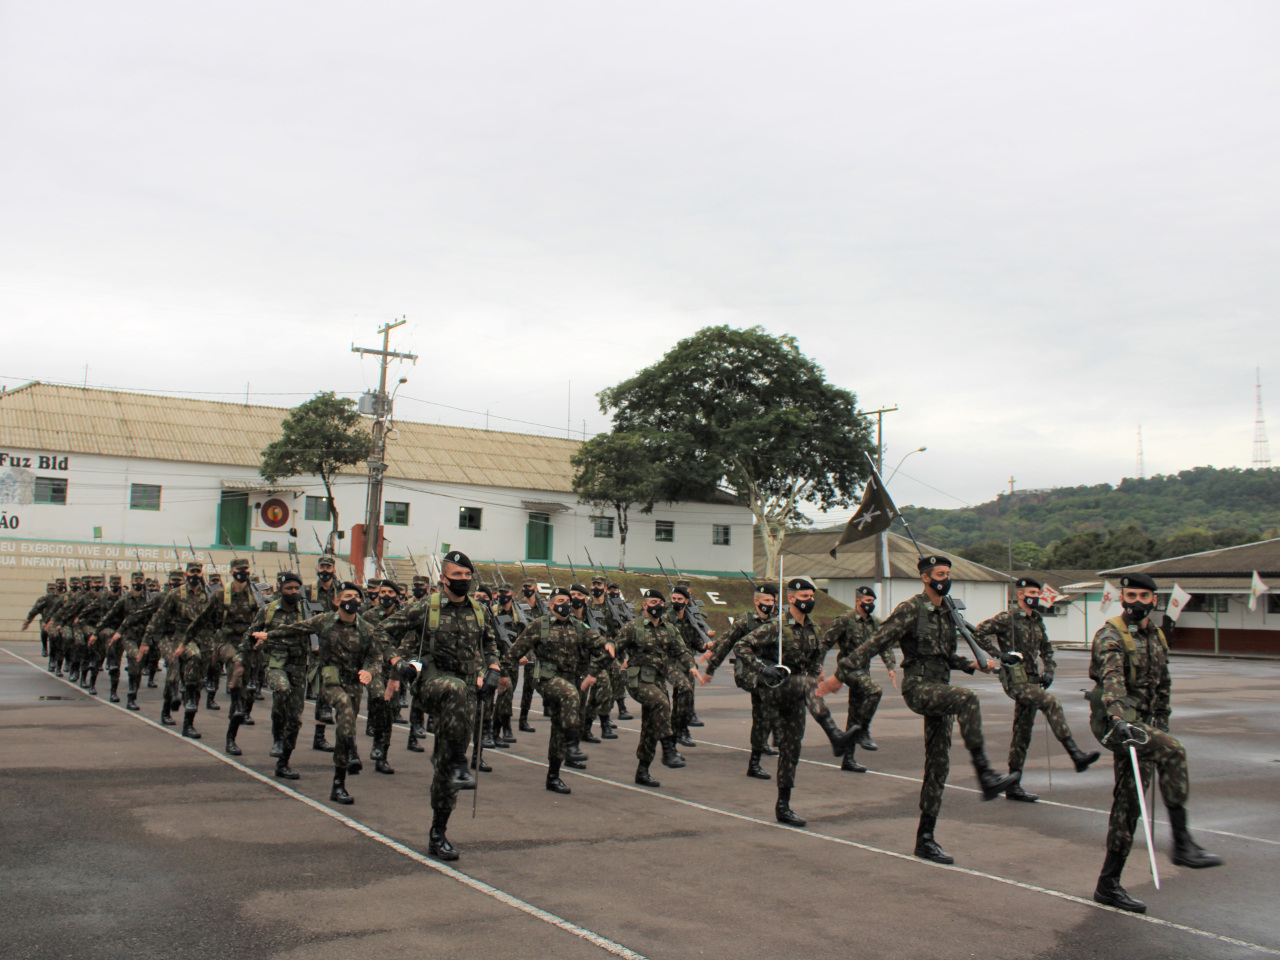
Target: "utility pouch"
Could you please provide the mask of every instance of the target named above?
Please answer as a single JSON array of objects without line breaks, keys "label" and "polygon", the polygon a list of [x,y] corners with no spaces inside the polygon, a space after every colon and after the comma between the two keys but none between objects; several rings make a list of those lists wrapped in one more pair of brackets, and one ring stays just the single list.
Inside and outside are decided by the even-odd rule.
[{"label": "utility pouch", "polygon": [[544,661],[540,661],[535,665],[533,676],[535,680],[544,680],[556,677],[558,668],[554,664]]},{"label": "utility pouch", "polygon": [[[1091,690],[1085,693],[1085,699],[1089,702],[1090,710],[1090,730],[1101,743],[1109,730],[1111,721],[1103,701],[1104,686],[1099,683]],[[1134,723],[1139,719],[1136,711],[1126,697],[1122,702],[1122,711],[1121,718],[1128,723]]]},{"label": "utility pouch", "polygon": [[322,685],[340,685],[340,672],[338,666],[323,666],[320,672]]},{"label": "utility pouch", "polygon": [[1024,664],[1019,663],[1011,665],[1002,665],[1001,671],[1008,686],[1015,686],[1025,684],[1029,682],[1027,671]]},{"label": "utility pouch", "polygon": [[286,657],[283,655],[278,655],[272,654],[268,662],[268,668],[271,669],[281,670],[285,668],[286,664]]}]

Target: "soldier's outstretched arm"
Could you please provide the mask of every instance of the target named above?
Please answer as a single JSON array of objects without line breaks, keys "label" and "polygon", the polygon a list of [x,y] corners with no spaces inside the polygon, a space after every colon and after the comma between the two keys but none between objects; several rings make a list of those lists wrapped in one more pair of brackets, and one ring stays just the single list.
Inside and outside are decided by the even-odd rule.
[{"label": "soldier's outstretched arm", "polygon": [[266,632],[268,640],[285,639],[308,636],[312,633],[318,632],[324,620],[330,614],[321,614],[312,618],[291,624],[286,624],[273,628]]},{"label": "soldier's outstretched arm", "polygon": [[974,629],[973,634],[976,641],[983,650],[994,657],[999,655],[1001,644],[1001,640],[1009,636],[1009,615],[1007,611],[1002,611],[994,616],[983,621]]},{"label": "soldier's outstretched arm", "polygon": [[855,660],[867,659],[897,644],[913,627],[916,617],[915,609],[910,601],[903,601],[880,626],[871,637],[852,652],[850,659]]},{"label": "soldier's outstretched arm", "polygon": [[516,669],[519,664],[521,658],[527,656],[532,649],[535,642],[540,636],[540,625],[536,623],[522,632],[501,660],[501,670],[509,673]]},{"label": "soldier's outstretched arm", "polygon": [[1110,717],[1123,718],[1124,700],[1128,692],[1124,669],[1125,662],[1123,641],[1113,627],[1105,626],[1094,636],[1094,659],[1098,666],[1098,671],[1102,688],[1102,702]]}]

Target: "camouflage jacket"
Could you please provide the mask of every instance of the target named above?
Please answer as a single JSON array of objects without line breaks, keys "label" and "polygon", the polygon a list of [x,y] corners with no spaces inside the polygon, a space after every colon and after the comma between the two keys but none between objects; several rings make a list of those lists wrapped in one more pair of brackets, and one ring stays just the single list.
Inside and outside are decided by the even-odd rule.
[{"label": "camouflage jacket", "polygon": [[[321,671],[322,682],[328,684],[339,683],[346,685],[358,683],[358,671],[367,670],[380,682],[384,652],[375,627],[358,616],[349,623],[342,620],[337,611],[287,624],[275,625],[268,629],[264,646],[270,651],[280,644],[305,644],[305,649],[310,650],[310,638],[313,633],[317,636],[319,644],[316,662]],[[278,616],[287,612],[281,607]],[[375,688],[371,682],[370,689],[372,695]]]},{"label": "camouflage jacket", "polygon": [[261,645],[269,659],[267,663],[278,662],[282,665],[277,668],[292,672],[305,671],[312,651],[311,634],[291,635],[281,638],[271,639],[270,634],[275,628],[293,625],[302,620],[304,610],[301,602],[290,608],[278,598],[258,608],[251,624],[240,639],[237,658],[243,662],[257,642],[251,635],[257,632],[269,632],[269,638]]},{"label": "camouflage jacket", "polygon": [[[815,620],[809,615],[801,625],[787,609],[782,634],[782,664],[789,668],[792,675],[817,677],[821,674],[823,657],[825,650],[819,637]],[[759,626],[737,643],[734,649],[735,655],[751,674],[757,674],[765,664],[776,664],[778,660],[779,627],[772,619]]]},{"label": "camouflage jacket", "polygon": [[722,637],[715,641],[710,657],[706,665],[706,672],[708,676],[713,675],[715,670],[720,666],[739,641],[764,624],[773,622],[776,617],[776,613],[767,618],[761,618],[753,607],[751,613],[735,622],[727,633]]},{"label": "camouflage jacket", "polygon": [[54,622],[58,627],[70,626],[83,610],[93,599],[90,591],[81,590],[74,593],[68,592],[64,601],[58,607],[54,614]]},{"label": "camouflage jacket", "polygon": [[848,658],[850,667],[856,662],[864,660],[868,662],[871,656],[898,644],[902,650],[904,674],[914,666],[928,661],[945,664],[948,669],[967,666],[971,661],[957,653],[959,635],[946,610],[933,604],[923,591],[898,605],[890,616],[886,618],[872,636],[853,650]]},{"label": "camouflage jacket", "polygon": [[686,646],[695,654],[703,652],[706,648],[700,635],[690,619],[687,610],[682,617],[678,618],[670,608],[663,617],[676,628]]},{"label": "camouflage jacket", "polygon": [[607,669],[611,658],[605,648],[605,640],[580,619],[572,616],[565,620],[553,617],[532,620],[502,659],[501,668],[509,675],[523,657],[538,661],[536,676],[540,679],[552,676],[558,676],[573,682],[589,673],[599,679]]},{"label": "camouflage jacket", "polygon": [[56,594],[47,592],[40,596],[29,611],[26,617],[26,622],[31,622],[38,616],[44,615],[45,623],[51,618],[52,610],[56,608]]},{"label": "camouflage jacket", "polygon": [[79,611],[76,618],[77,626],[88,633],[92,633],[97,624],[109,611],[119,597],[111,594],[105,589],[97,594],[90,593],[90,600]]},{"label": "camouflage jacket", "polygon": [[1089,674],[1102,688],[1102,703],[1108,715],[1114,717],[1122,716],[1126,703],[1135,710],[1139,718],[1146,722],[1167,722],[1171,712],[1171,680],[1168,668],[1168,649],[1160,630],[1148,621],[1148,627],[1129,626],[1136,653],[1130,658],[1120,630],[1111,619],[1094,636]]},{"label": "camouflage jacket", "polygon": [[655,624],[646,616],[641,615],[624,627],[617,638],[616,659],[621,663],[625,663],[628,669],[648,667],[655,671],[657,682],[664,682],[674,665],[687,674],[695,668],[694,660],[675,627],[665,619],[661,619]]},{"label": "camouflage jacket", "polygon": [[[1016,652],[1022,654],[1024,667],[1029,679],[1039,676],[1040,670],[1037,657],[1043,659],[1044,670],[1052,671],[1056,669],[1052,645],[1049,641],[1043,619],[1038,612],[1025,613],[1015,601],[1010,608],[980,623],[973,633],[980,647],[994,656],[1001,652]],[[1012,619],[1012,639],[1010,624]]]},{"label": "camouflage jacket", "polygon": [[[438,593],[397,612],[383,621],[383,627],[391,642],[398,643],[400,656],[414,657],[421,648],[423,661],[432,660],[437,669],[460,675],[473,675],[501,662],[491,612],[468,598],[460,603],[452,603]],[[433,605],[438,612],[438,624],[433,631],[430,625]]]},{"label": "camouflage jacket", "polygon": [[166,595],[162,593],[148,594],[144,604],[127,613],[116,630],[124,637],[141,640],[144,635],[148,625]]},{"label": "camouflage jacket", "polygon": [[184,639],[189,642],[209,633],[217,633],[221,642],[238,644],[254,621],[260,605],[250,585],[246,583],[241,591],[224,586],[209,597],[206,604],[187,628]]},{"label": "camouflage jacket", "polygon": [[[838,648],[838,660],[849,669],[865,672],[869,670],[870,654],[861,658],[852,656],[859,647],[874,635],[881,625],[880,621],[873,616],[864,616],[858,612],[837,617],[823,636],[824,653],[834,647]],[[891,644],[878,652],[887,670],[895,671],[896,663]]]},{"label": "camouflage jacket", "polygon": [[144,645],[151,647],[162,638],[173,637],[180,643],[187,629],[210,601],[204,586],[193,587],[185,583],[179,587],[162,595],[161,601],[147,626],[143,641]]},{"label": "camouflage jacket", "polygon": [[334,577],[327,587],[318,581],[313,584],[308,584],[304,590],[304,596],[309,601],[322,603],[324,612],[329,612],[335,609],[333,602],[337,595],[338,578]]},{"label": "camouflage jacket", "polygon": [[124,625],[132,615],[137,614],[145,608],[149,602],[145,592],[137,593],[130,589],[114,603],[105,615],[100,619],[95,628],[95,633],[108,639],[117,631],[124,637],[128,634],[131,639],[135,638],[139,625],[138,620],[134,619],[130,625],[132,630],[126,631]]},{"label": "camouflage jacket", "polygon": [[623,625],[616,617],[605,599],[601,598],[598,602],[593,597],[586,605],[602,628],[601,635],[607,638],[616,638]]}]

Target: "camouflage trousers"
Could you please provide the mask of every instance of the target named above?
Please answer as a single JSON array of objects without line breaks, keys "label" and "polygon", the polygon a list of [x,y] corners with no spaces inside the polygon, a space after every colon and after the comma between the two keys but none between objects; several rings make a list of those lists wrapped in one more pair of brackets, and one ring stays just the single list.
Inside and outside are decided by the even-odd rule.
[{"label": "camouflage trousers", "polygon": [[958,720],[966,747],[973,751],[983,747],[981,716],[977,696],[970,690],[941,682],[909,677],[903,681],[903,697],[909,709],[924,717],[925,767],[920,802],[921,813],[936,817],[939,812],[948,775],[953,721]]},{"label": "camouflage trousers", "polygon": [[515,665],[509,670],[503,671],[502,676],[508,680],[508,686],[496,696],[494,706],[494,720],[495,728],[510,724],[513,715],[515,690],[519,675],[520,665]]},{"label": "camouflage trousers", "polygon": [[1071,739],[1072,735],[1059,701],[1037,683],[1012,685],[1006,691],[1015,703],[1011,742],[1008,761],[1010,770],[1023,770],[1027,752],[1032,738],[1037,712],[1043,712],[1054,736],[1061,742]]},{"label": "camouflage trousers", "polygon": [[608,717],[612,704],[612,688],[607,673],[601,678],[597,678],[597,682],[584,691],[580,688],[587,675],[578,677],[577,685],[579,696],[579,714],[582,725],[586,723],[589,718],[599,716]]},{"label": "camouflage trousers", "polygon": [[659,684],[636,683],[628,686],[628,691],[641,707],[641,729],[636,755],[641,764],[648,766],[655,757],[657,743],[673,735],[672,725],[671,706],[665,685]]},{"label": "camouflage trousers", "polygon": [[88,670],[95,667],[100,669],[106,656],[106,640],[96,639],[92,645],[88,644],[88,639],[92,634],[92,630],[88,627],[78,625],[75,629],[77,636],[77,645],[83,669]]},{"label": "camouflage trousers", "polygon": [[287,751],[295,750],[301,725],[307,680],[304,667],[267,669],[265,686],[272,692],[271,714],[273,727],[278,733]]},{"label": "camouflage trousers", "polygon": [[[1134,726],[1145,731],[1149,737],[1148,743],[1135,747],[1145,789],[1149,787],[1154,772],[1158,770],[1161,795],[1166,807],[1185,807],[1189,798],[1189,775],[1185,747],[1174,737],[1142,722],[1135,722]],[[1127,747],[1108,747],[1113,750],[1115,783],[1107,837],[1107,849],[1127,856],[1132,846],[1135,827],[1140,816],[1140,809],[1132,766]]]},{"label": "camouflage trousers", "polygon": [[140,678],[143,670],[143,664],[138,660],[139,643],[137,637],[122,637],[118,640],[108,642],[106,648],[105,668],[111,673],[120,673],[122,662],[127,675],[132,679]]},{"label": "camouflage trousers", "polygon": [[766,741],[775,721],[778,727],[778,745],[777,784],[780,790],[793,788],[805,730],[807,713],[813,713],[816,719],[830,713],[823,700],[813,695],[807,677],[791,675],[775,688],[762,684],[758,688],[762,703],[762,716],[765,721],[763,735]]},{"label": "camouflage trousers", "polygon": [[533,676],[534,668],[534,664],[525,664],[523,670],[523,684],[521,694],[521,717],[526,716],[531,710],[533,694],[535,687],[535,682]]},{"label": "camouflage trousers", "polygon": [[355,744],[356,720],[363,688],[357,681],[339,684],[326,683],[324,687],[324,696],[333,713],[335,726],[334,756],[334,765],[336,770],[345,770],[350,762],[350,749]]},{"label": "camouflage trousers", "polygon": [[572,731],[580,733],[582,720],[588,715],[580,713],[580,697],[584,695],[566,679],[561,677],[553,677],[540,681],[539,692],[548,706],[552,724],[548,750],[548,760],[553,763],[558,763],[564,760],[565,732]]},{"label": "camouflage trousers", "polygon": [[207,658],[201,644],[195,641],[190,641],[182,644],[182,653],[177,657],[180,670],[181,685],[186,688],[202,686],[206,671]]},{"label": "camouflage trousers", "polygon": [[684,730],[693,714],[694,708],[694,696],[693,683],[691,677],[676,665],[667,676],[672,688],[671,699],[671,725],[675,731]]},{"label": "camouflage trousers", "polygon": [[177,638],[166,637],[159,640],[160,655],[163,659],[165,664],[165,676],[163,686],[163,696],[171,702],[179,700],[182,686],[181,677],[181,666],[176,651],[178,644]]},{"label": "camouflage trousers", "polygon": [[382,671],[383,689],[383,695],[377,696],[370,695],[368,705],[368,712],[369,720],[375,734],[375,739],[385,737],[389,738],[393,725],[393,719],[399,695],[398,687],[393,695],[394,700],[388,700],[385,695],[386,685],[389,680],[395,679],[389,667],[384,666]]},{"label": "camouflage trousers", "polygon": [[[612,701],[624,701],[627,689],[625,672],[618,661],[615,659],[610,661],[608,672],[610,684],[610,696]],[[612,703],[607,703],[606,710],[612,710]]]},{"label": "camouflage trousers", "polygon": [[424,712],[433,718],[436,741],[435,769],[431,785],[431,804],[433,811],[450,812],[456,807],[457,786],[453,782],[453,768],[465,762],[474,727],[478,703],[478,688],[475,675],[463,677],[450,674],[440,674],[419,682],[417,701]]},{"label": "camouflage trousers", "polygon": [[867,670],[841,670],[837,669],[836,677],[848,687],[848,708],[846,730],[856,725],[866,727],[874,717],[882,698],[882,688],[871,676]]}]

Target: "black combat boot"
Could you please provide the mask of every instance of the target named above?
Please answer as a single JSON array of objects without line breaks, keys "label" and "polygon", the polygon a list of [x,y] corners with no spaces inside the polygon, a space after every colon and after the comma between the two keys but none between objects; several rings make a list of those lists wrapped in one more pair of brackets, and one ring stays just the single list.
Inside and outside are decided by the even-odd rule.
[{"label": "black combat boot", "polygon": [[241,688],[241,711],[243,715],[242,723],[246,726],[254,726],[255,722],[252,718],[251,714],[255,702],[255,693],[252,689],[246,688]]},{"label": "black combat boot", "polygon": [[565,743],[564,752],[566,766],[575,769],[585,769],[588,757],[580,748],[577,730],[565,730],[563,734]]},{"label": "black combat boot", "polygon": [[775,747],[771,746],[767,740],[761,750],[762,756],[776,756],[780,753]]},{"label": "black combat boot", "polygon": [[1187,826],[1187,812],[1185,807],[1167,807],[1172,827],[1174,842],[1174,848],[1171,858],[1175,865],[1196,869],[1206,868],[1220,865],[1224,862],[1221,857],[1207,852],[1194,841]]},{"label": "black combat boot", "polygon": [[754,750],[751,753],[747,773],[747,777],[762,780],[771,780],[772,776],[760,766],[761,752]]},{"label": "black combat boot", "polygon": [[140,681],[140,677],[130,676],[128,685],[126,703],[126,709],[133,711],[139,711],[139,707],[137,703],[137,694]]},{"label": "black combat boot", "polygon": [[878,746],[870,736],[869,731],[869,722],[859,727],[856,741],[857,745],[868,751],[878,751]]},{"label": "black combat boot", "polygon": [[535,728],[531,724],[528,719],[528,710],[521,709],[518,724],[518,729],[522,732],[526,732],[530,733],[535,732]]},{"label": "black combat boot", "polygon": [[359,756],[356,742],[354,737],[347,740],[348,754],[348,764],[347,771],[349,775],[359,775],[363,768],[363,764]]},{"label": "black combat boot", "polygon": [[458,790],[474,790],[476,787],[476,780],[474,775],[470,771],[468,762],[464,756],[463,760],[459,763],[455,764],[452,782],[456,785]]},{"label": "black combat boot", "polygon": [[300,780],[300,775],[289,766],[289,762],[292,751],[289,749],[284,749],[277,760],[274,771],[274,775],[279,779],[292,780]]},{"label": "black combat boot", "polygon": [[856,744],[861,728],[856,726],[846,731],[841,731],[829,713],[821,718],[819,724],[830,741],[834,756],[841,757],[845,754]]},{"label": "black combat boot", "polygon": [[146,685],[148,689],[153,689],[157,688],[157,684],[155,682],[156,669],[153,667],[149,667],[147,671],[147,683]]},{"label": "black combat boot", "polygon": [[420,753],[425,752],[419,741],[418,737],[413,733],[411,727],[406,744],[406,748],[409,752]]},{"label": "black combat boot", "polygon": [[330,801],[345,805],[351,805],[355,801],[345,788],[345,784],[347,775],[347,770],[340,768],[335,768],[334,777],[331,790]]},{"label": "black combat boot", "polygon": [[120,678],[120,671],[117,669],[109,672],[109,701],[113,703],[119,703],[120,699],[118,695],[118,689]]},{"label": "black combat boot", "polygon": [[333,753],[334,749],[333,745],[329,743],[325,737],[325,726],[322,724],[316,724],[313,739],[312,749],[319,752]]},{"label": "black combat boot", "polygon": [[791,788],[779,787],[777,800],[775,806],[775,816],[777,821],[785,825],[796,827],[806,827],[807,821],[794,813],[790,807]]},{"label": "black combat boot", "polygon": [[690,716],[686,726],[695,727],[704,727],[705,723],[700,718],[694,710]]},{"label": "black combat boot", "polygon": [[1009,774],[1010,778],[1016,776],[1018,779],[1003,792],[1007,799],[1030,803],[1036,802],[1040,796],[1023,790],[1019,780],[1023,771],[1011,769]]},{"label": "black combat boot", "polygon": [[662,761],[663,765],[672,768],[680,768],[686,766],[686,759],[676,750],[676,742],[674,737],[668,737],[661,740],[662,754]]},{"label": "black combat boot", "polygon": [[502,725],[501,732],[501,739],[508,744],[514,744],[519,741],[514,737],[509,716]]},{"label": "black combat boot", "polygon": [[638,765],[635,777],[635,782],[637,785],[656,788],[661,786],[660,782],[651,776],[649,769],[649,764],[641,762]]},{"label": "black combat boot", "polygon": [[87,681],[84,686],[88,693],[92,696],[97,696],[96,683],[98,672],[98,667],[93,666],[86,668]]},{"label": "black combat boot", "polygon": [[[276,717],[273,712],[271,721],[272,729],[272,738],[273,744],[269,752],[270,757],[278,759],[284,752],[283,738],[280,719]],[[232,710],[235,710],[235,696],[233,692]]]},{"label": "black combat boot", "polygon": [[428,855],[443,861],[455,861],[459,859],[459,854],[447,839],[446,832],[449,813],[444,811],[434,811],[432,824],[429,834]]},{"label": "black combat boot", "polygon": [[687,723],[676,729],[675,743],[681,746],[688,748],[696,747],[697,745],[690,735]]},{"label": "black combat boot", "polygon": [[934,839],[934,831],[937,820],[936,815],[922,814],[918,828],[914,855],[919,858],[941,864],[954,864],[954,858],[943,850]]},{"label": "black combat boot", "polygon": [[194,720],[196,713],[195,708],[186,708],[184,712],[181,736],[192,739],[201,739],[201,735],[194,727]]},{"label": "black combat boot", "polygon": [[1131,896],[1120,884],[1120,878],[1127,856],[1123,854],[1108,850],[1093,896],[1095,902],[1134,913],[1145,913],[1147,908],[1145,903]]},{"label": "black combat boot", "polygon": [[855,759],[856,746],[850,748],[844,755],[840,770],[848,772],[863,773],[867,772],[867,768]]},{"label": "black combat boot", "polygon": [[993,799],[1018,782],[1021,773],[1013,773],[1006,775],[1001,775],[992,770],[983,747],[971,751],[972,760],[982,790],[984,802]]},{"label": "black combat boot", "polygon": [[625,698],[620,698],[617,700],[618,712],[618,720],[625,721],[633,719],[633,717],[628,711],[625,702]]},{"label": "black combat boot", "polygon": [[510,745],[504,733],[504,729],[509,732],[509,722],[500,721],[495,718],[492,727],[493,746],[499,749],[509,749]]},{"label": "black combat boot", "polygon": [[216,684],[212,687],[206,689],[206,701],[205,706],[207,710],[214,711],[219,711],[221,708],[215,699],[217,688]]},{"label": "black combat boot", "polygon": [[54,673],[58,666],[56,659],[53,655],[49,655],[48,665],[47,668],[47,672]]},{"label": "black combat boot", "polygon": [[382,735],[379,733],[375,733],[373,739],[373,744],[370,751],[370,759],[376,762],[380,759],[385,759],[386,756],[382,740]]},{"label": "black combat boot", "polygon": [[80,675],[79,666],[78,662],[69,661],[67,663],[67,672],[66,679],[72,682],[77,682]]},{"label": "black combat boot", "polygon": [[388,761],[388,757],[390,744],[391,731],[387,730],[381,734],[380,740],[375,743],[375,749],[380,749],[380,756],[376,758],[370,757],[375,760],[375,772],[387,775],[391,775],[395,773]]},{"label": "black combat boot", "polygon": [[332,707],[329,703],[325,702],[320,705],[319,712],[319,718],[317,722],[326,724],[330,724],[334,723]]},{"label": "black combat boot", "polygon": [[1077,772],[1082,772],[1099,759],[1100,751],[1093,751],[1086,753],[1079,748],[1074,739],[1069,737],[1061,743],[1074,763]]},{"label": "black combat boot", "polygon": [[166,726],[174,726],[175,722],[171,715],[171,702],[166,695],[162,701],[161,716],[161,723]]},{"label": "black combat boot", "polygon": [[231,706],[224,750],[228,755],[237,756],[242,755],[242,750],[238,746],[236,739],[242,720],[238,692],[233,690],[231,694]]},{"label": "black combat boot", "polygon": [[496,743],[493,736],[493,726],[491,713],[486,710],[481,731],[481,742],[483,749],[493,749],[497,747]]},{"label": "black combat boot", "polygon": [[600,738],[596,737],[592,732],[594,721],[594,717],[587,717],[581,735],[581,740],[588,743],[597,744],[601,742]]},{"label": "black combat boot", "polygon": [[425,718],[424,713],[419,707],[412,707],[410,715],[410,731],[412,738],[420,740],[425,739],[428,734],[425,724]]},{"label": "black combat boot", "polygon": [[366,723],[365,736],[371,738],[376,736],[372,718],[369,718]]},{"label": "black combat boot", "polygon": [[41,657],[48,657],[48,642],[47,637],[42,631],[41,638]]},{"label": "black combat boot", "polygon": [[546,790],[559,794],[567,795],[571,793],[571,789],[566,785],[560,777],[561,761],[551,761],[549,764],[545,785]]},{"label": "black combat boot", "polygon": [[608,714],[601,714],[599,718],[600,720],[601,731],[600,736],[602,740],[607,740],[618,739],[617,735],[614,731],[613,725]]}]

